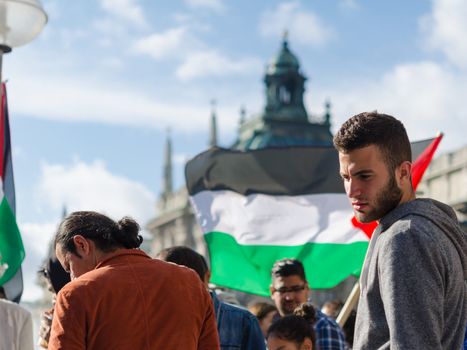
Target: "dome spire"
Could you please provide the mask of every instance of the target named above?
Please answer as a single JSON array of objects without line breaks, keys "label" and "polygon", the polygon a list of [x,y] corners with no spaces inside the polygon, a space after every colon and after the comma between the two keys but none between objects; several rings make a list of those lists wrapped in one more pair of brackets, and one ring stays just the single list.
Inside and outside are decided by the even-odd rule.
[{"label": "dome spire", "polygon": [[288,47],[288,41],[289,31],[286,29],[285,28],[282,35],[283,43],[283,47],[286,48]]},{"label": "dome spire", "polygon": [[212,147],[216,147],[217,145],[217,123],[216,108],[217,102],[215,98],[210,101],[211,105],[211,112],[210,129],[210,133],[209,146]]}]

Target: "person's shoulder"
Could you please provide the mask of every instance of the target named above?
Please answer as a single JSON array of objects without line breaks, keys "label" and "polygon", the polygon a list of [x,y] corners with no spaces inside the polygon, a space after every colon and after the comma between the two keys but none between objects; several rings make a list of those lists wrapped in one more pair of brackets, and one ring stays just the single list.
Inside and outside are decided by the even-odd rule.
[{"label": "person's shoulder", "polygon": [[238,320],[242,320],[242,322],[246,322],[249,323],[255,320],[256,320],[255,316],[249,311],[241,306],[231,304],[226,302],[220,301],[220,305],[221,311],[224,315],[228,315],[228,317],[237,318]]},{"label": "person's shoulder", "polygon": [[19,315],[23,317],[31,317],[31,312],[24,307],[18,304],[8,300],[4,299],[0,299],[0,309],[2,313]]},{"label": "person's shoulder", "polygon": [[341,329],[340,328],[336,321],[332,318],[328,316],[322,312],[318,309],[316,309],[316,324],[318,328],[320,324],[321,325],[325,325],[328,327],[339,329]]},{"label": "person's shoulder", "polygon": [[158,273],[163,273],[173,278],[176,276],[190,280],[200,280],[198,274],[192,269],[183,265],[179,265],[171,262],[167,262],[156,259],[153,259],[154,263],[157,265],[157,269]]},{"label": "person's shoulder", "polygon": [[239,313],[237,314],[248,315],[252,315],[249,311],[241,306],[232,304],[224,301],[219,301],[222,309],[228,312]]},{"label": "person's shoulder", "polygon": [[3,299],[0,298],[0,303],[2,308],[5,309],[21,310],[21,312],[30,313],[27,309],[20,305],[16,303],[9,300]]},{"label": "person's shoulder", "polygon": [[321,321],[330,323],[334,324],[335,323],[337,324],[332,318],[325,314],[320,310],[317,308],[315,308],[315,310],[316,322],[317,322]]},{"label": "person's shoulder", "polygon": [[410,214],[396,221],[388,228],[383,232],[379,238],[379,245],[385,247],[393,246],[402,248],[408,245],[429,245],[438,244],[440,239],[444,239],[444,235],[440,235],[441,230],[429,220],[426,217],[415,214]]}]

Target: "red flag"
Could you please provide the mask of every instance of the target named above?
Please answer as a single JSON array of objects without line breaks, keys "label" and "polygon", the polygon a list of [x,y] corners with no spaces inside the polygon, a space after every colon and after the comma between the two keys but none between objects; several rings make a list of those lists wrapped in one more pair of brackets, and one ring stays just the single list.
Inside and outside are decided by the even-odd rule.
[{"label": "red flag", "polygon": [[[424,173],[429,165],[438,146],[444,134],[440,133],[425,149],[416,159],[412,166],[412,184],[415,191],[422,178]],[[352,223],[354,227],[360,228],[370,239],[373,232],[376,227],[379,224],[375,221],[368,223],[362,223],[357,220],[354,215],[352,219]]]}]

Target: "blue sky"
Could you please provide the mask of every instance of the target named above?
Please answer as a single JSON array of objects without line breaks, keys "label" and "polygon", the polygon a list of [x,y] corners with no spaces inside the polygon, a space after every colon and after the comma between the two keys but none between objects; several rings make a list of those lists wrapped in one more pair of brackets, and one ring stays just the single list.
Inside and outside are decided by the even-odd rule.
[{"label": "blue sky", "polygon": [[453,150],[466,144],[467,120],[464,103],[467,84],[467,3],[461,0],[363,1],[358,0],[264,1],[189,0],[169,1],[129,0],[87,0],[75,1],[43,0],[43,5],[49,16],[49,22],[38,38],[4,57],[3,78],[8,80],[8,89],[17,198],[17,217],[27,249],[27,257],[23,265],[25,280],[24,300],[32,300],[41,295],[35,284],[35,274],[65,205],[69,211],[87,209],[102,211],[117,219],[125,215],[134,216],[143,226],[155,213],[155,202],[161,186],[163,144],[169,127],[173,141],[176,184],[181,186],[183,162],[207,147],[210,101],[216,98],[219,129],[219,143],[227,147],[235,140],[241,106],[245,106],[248,116],[260,112],[264,105],[263,75],[266,65],[279,50],[284,29],[289,30],[289,46],[299,59],[303,73],[308,77],[305,103],[311,115],[322,114],[326,98],[332,101],[333,131],[351,115],[366,110],[377,110],[396,116],[405,123],[411,140],[433,137],[439,130],[446,133],[440,151]]}]

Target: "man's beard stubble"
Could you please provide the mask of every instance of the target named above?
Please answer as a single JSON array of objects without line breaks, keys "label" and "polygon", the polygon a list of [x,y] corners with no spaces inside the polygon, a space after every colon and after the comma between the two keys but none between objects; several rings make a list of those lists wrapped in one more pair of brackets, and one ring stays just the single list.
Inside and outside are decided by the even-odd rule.
[{"label": "man's beard stubble", "polygon": [[394,174],[392,175],[388,181],[387,185],[378,193],[374,207],[374,209],[366,214],[356,212],[355,214],[359,221],[366,223],[381,219],[384,216],[398,206],[402,197],[402,191],[397,185]]}]

